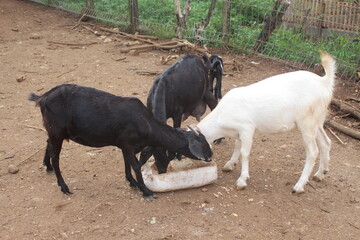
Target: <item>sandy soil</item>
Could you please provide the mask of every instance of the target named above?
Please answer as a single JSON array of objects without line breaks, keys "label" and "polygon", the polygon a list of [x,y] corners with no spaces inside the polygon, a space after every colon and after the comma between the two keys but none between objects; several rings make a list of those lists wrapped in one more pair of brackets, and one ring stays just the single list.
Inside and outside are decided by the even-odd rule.
[{"label": "sandy soil", "polygon": [[[137,56],[121,54],[120,49],[128,39],[117,41],[109,35],[110,42],[81,28],[72,29],[78,18],[71,14],[25,1],[0,0],[0,116],[1,120],[0,171],[0,238],[5,239],[321,239],[359,239],[360,229],[360,143],[342,134],[336,133],[346,144],[342,145],[332,134],[331,170],[323,182],[310,181],[304,194],[292,196],[291,191],[302,170],[305,155],[299,131],[273,136],[257,134],[251,151],[250,178],[247,189],[240,191],[235,190],[235,182],[239,175],[240,165],[231,173],[219,172],[219,178],[216,183],[200,188],[157,194],[158,198],[152,202],[145,201],[139,190],[131,189],[125,179],[122,152],[114,147],[95,149],[78,145],[72,142],[65,142],[61,155],[61,167],[65,180],[74,194],[66,195],[60,192],[55,175],[49,175],[41,165],[45,147],[46,133],[42,131],[41,111],[25,99],[30,92],[41,94],[58,84],[71,83],[93,87],[123,96],[136,96],[144,102],[155,76],[145,76],[135,73],[140,70],[162,71],[170,65],[160,65],[159,58],[169,53],[158,51],[145,52]],[[223,82],[223,93],[234,87],[249,84],[275,74],[295,70],[287,64],[251,56],[222,54],[227,63],[235,59],[242,64],[239,72],[233,71],[228,67]],[[222,144],[214,146],[214,159],[221,168],[232,154],[233,140],[225,139]],[[339,98],[354,97],[356,88],[349,81],[338,79],[335,96]],[[7,173],[10,164],[20,167],[17,174]],[[53,43],[77,43],[77,46]],[[193,118],[188,123],[196,123]]]}]

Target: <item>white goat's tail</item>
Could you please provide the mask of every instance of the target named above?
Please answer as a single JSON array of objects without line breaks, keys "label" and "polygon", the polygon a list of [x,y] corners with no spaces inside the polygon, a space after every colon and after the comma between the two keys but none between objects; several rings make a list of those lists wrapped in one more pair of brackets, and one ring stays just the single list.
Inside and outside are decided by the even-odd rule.
[{"label": "white goat's tail", "polygon": [[320,52],[321,64],[323,67],[325,71],[325,76],[323,77],[326,82],[327,85],[332,91],[334,87],[336,68],[336,62],[333,57],[325,52]]}]

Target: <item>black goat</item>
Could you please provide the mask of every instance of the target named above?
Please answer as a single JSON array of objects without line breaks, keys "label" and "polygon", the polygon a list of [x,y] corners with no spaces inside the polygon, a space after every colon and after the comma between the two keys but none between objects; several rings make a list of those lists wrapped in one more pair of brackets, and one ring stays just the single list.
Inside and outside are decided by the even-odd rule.
[{"label": "black goat", "polygon": [[[221,57],[217,55],[213,55],[211,56],[210,57],[210,79],[209,77],[210,85],[210,91],[215,94],[214,95],[217,101],[218,100],[222,98],[221,87],[222,89],[222,76],[224,68],[223,65],[223,61]],[[214,78],[216,78],[215,93],[213,86]]]},{"label": "black goat", "polygon": [[[215,99],[218,100],[222,98],[221,90],[222,86],[222,84],[223,62],[221,57],[217,55],[212,55],[210,58],[210,64],[209,69],[210,67],[209,87],[210,91],[214,94]],[[186,120],[189,116],[191,116],[195,117],[198,122],[200,122],[200,118],[206,111],[206,103],[203,101],[197,105],[192,112],[188,113],[184,113],[183,116],[182,121]],[[214,91],[213,84],[216,77],[215,94]]]},{"label": "black goat", "polygon": [[[147,100],[147,105],[152,111],[155,117],[165,124],[168,118],[172,118],[174,128],[179,128],[182,120],[186,119],[190,115],[195,116],[199,119],[206,109],[207,104],[211,110],[216,107],[217,101],[214,96],[210,91],[208,77],[210,65],[208,57],[204,54],[201,58],[195,55],[185,55],[156,78],[150,90]],[[175,157],[175,153],[168,153],[160,148],[147,148],[142,154],[140,161],[143,165],[153,153],[159,173],[165,173],[169,162]]]},{"label": "black goat", "polygon": [[[67,84],[55,87],[40,97],[33,93],[29,95],[29,100],[34,101],[40,106],[44,125],[48,134],[47,146],[44,158],[44,163],[49,171],[55,170],[58,183],[63,193],[71,193],[61,174],[59,166],[59,156],[64,139],[69,139],[80,144],[93,147],[115,146],[121,149],[124,158],[126,178],[132,187],[139,187],[145,198],[153,199],[153,194],[144,184],[141,172],[141,167],[135,155],[146,146],[161,147],[173,152],[178,152],[194,159],[209,161],[212,155],[212,151],[203,135],[195,130],[189,131],[173,128],[156,119],[151,112],[139,99],[116,96],[112,94],[91,88]],[[131,168],[135,171],[137,181],[132,177]]]}]

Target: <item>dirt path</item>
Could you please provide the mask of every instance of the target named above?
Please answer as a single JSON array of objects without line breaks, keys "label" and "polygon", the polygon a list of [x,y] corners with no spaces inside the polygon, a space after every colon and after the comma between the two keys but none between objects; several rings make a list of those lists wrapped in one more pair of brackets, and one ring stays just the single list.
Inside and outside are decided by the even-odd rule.
[{"label": "dirt path", "polygon": [[[237,191],[234,187],[239,174],[239,165],[233,173],[220,172],[217,183],[201,188],[158,194],[155,202],[144,201],[139,191],[131,189],[125,179],[121,151],[113,147],[94,149],[81,146],[72,142],[64,143],[61,159],[61,168],[65,179],[74,195],[65,195],[60,192],[55,176],[47,174],[41,164],[47,135],[41,130],[42,126],[40,110],[26,100],[29,92],[42,93],[61,83],[71,83],[93,87],[124,96],[136,96],[144,102],[154,77],[135,74],[137,70],[163,71],[168,65],[159,64],[160,56],[168,56],[165,52],[155,51],[142,53],[138,56],[122,55],[119,48],[128,40],[107,42],[84,30],[70,28],[77,23],[77,18],[70,14],[25,1],[0,0],[0,116],[1,120],[0,171],[0,239],[328,239],[359,239],[360,229],[360,142],[338,134],[346,144],[342,146],[332,135],[331,170],[323,182],[310,181],[311,185],[306,185],[306,193],[299,196],[291,195],[291,189],[298,179],[303,166],[304,150],[298,131],[273,136],[257,134],[251,154],[249,187],[245,190]],[[237,86],[245,85],[275,74],[295,70],[287,65],[265,59],[246,56],[224,55],[225,61],[238,60],[241,64],[240,72],[223,78],[224,93]],[[214,147],[214,158],[220,168],[231,157],[233,144],[232,139],[226,139],[223,143]],[[339,80],[335,96],[340,97],[352,95],[353,88],[347,87],[348,82]],[[20,171],[16,174],[8,174],[9,164],[19,165]],[[59,43],[81,43],[82,45],[54,44]],[[124,56],[125,60],[115,61]]]}]

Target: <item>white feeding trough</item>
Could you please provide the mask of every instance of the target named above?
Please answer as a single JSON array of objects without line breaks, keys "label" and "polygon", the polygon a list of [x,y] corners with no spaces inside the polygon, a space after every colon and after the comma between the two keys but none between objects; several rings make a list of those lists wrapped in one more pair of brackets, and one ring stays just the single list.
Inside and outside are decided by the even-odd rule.
[{"label": "white feeding trough", "polygon": [[142,173],[145,185],[153,192],[164,192],[176,190],[183,189],[198,187],[210,184],[216,181],[218,176],[217,171],[217,164],[213,161],[207,162],[185,158],[179,161],[175,160],[171,161],[168,167],[167,172],[162,174],[158,174],[154,161],[149,161],[154,158],[151,158],[147,163],[143,165],[142,169]]}]

